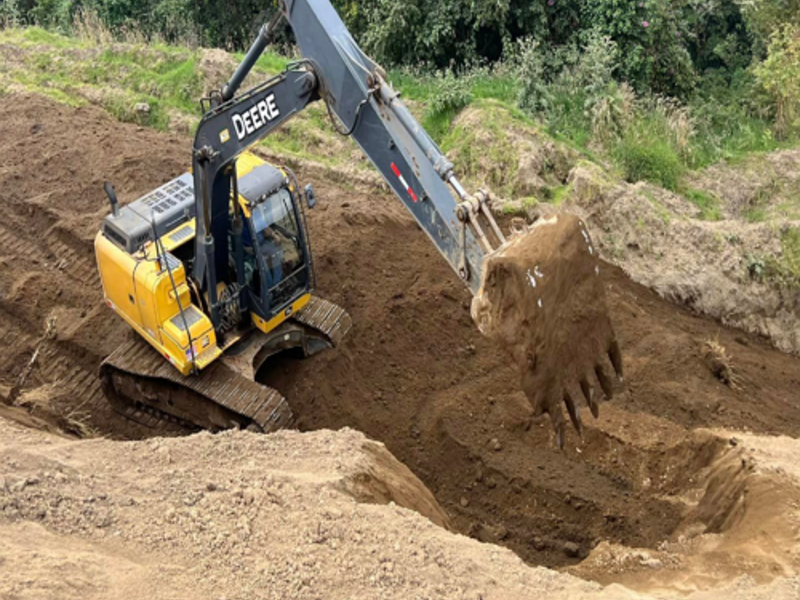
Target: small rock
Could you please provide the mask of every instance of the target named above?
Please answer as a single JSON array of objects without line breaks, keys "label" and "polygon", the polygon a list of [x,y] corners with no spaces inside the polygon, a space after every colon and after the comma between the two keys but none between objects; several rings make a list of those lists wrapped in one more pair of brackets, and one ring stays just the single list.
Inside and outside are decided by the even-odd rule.
[{"label": "small rock", "polygon": [[490,440],[490,446],[493,450],[497,452],[502,450],[502,445],[500,441],[496,438],[494,438]]},{"label": "small rock", "polygon": [[730,445],[734,447],[738,446],[738,439],[735,437],[731,437],[729,441]]},{"label": "small rock", "polygon": [[533,538],[533,542],[532,543],[535,550],[540,551],[544,550],[546,546],[545,542],[539,537],[537,536]]},{"label": "small rock", "polygon": [[562,549],[565,555],[572,558],[577,558],[580,553],[580,547],[577,543],[571,542],[564,542]]},{"label": "small rock", "polygon": [[208,482],[206,485],[206,490],[210,492],[216,491],[218,489],[217,485],[213,482]]},{"label": "small rock", "polygon": [[466,508],[469,504],[469,500],[465,497],[461,497],[460,502],[460,504],[461,506]]},{"label": "small rock", "polygon": [[663,567],[663,563],[659,558],[650,557],[640,560],[640,564],[649,568],[655,569],[659,569]]},{"label": "small rock", "polygon": [[140,102],[135,104],[133,108],[135,113],[142,115],[148,115],[151,109],[149,104],[145,102]]}]

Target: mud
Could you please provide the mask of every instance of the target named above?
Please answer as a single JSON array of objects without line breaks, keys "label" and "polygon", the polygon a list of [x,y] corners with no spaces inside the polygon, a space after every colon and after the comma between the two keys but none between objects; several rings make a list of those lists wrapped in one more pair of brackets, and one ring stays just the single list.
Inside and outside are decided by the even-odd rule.
[{"label": "mud", "polygon": [[[301,179],[314,182],[320,201],[309,220],[320,294],[346,307],[355,320],[353,330],[342,348],[302,362],[283,356],[268,367],[262,377],[290,398],[301,431],[351,426],[380,441],[430,489],[455,531],[508,547],[529,563],[551,566],[575,565],[604,542],[620,546],[655,548],[674,537],[696,504],[705,458],[713,448],[691,431],[708,426],[798,437],[800,430],[800,360],[775,351],[761,339],[680,309],[601,261],[599,280],[606,291],[612,322],[626,364],[625,381],[597,421],[585,420],[583,440],[568,430],[564,452],[557,450],[549,421],[538,418],[519,386],[519,374],[504,353],[477,331],[470,316],[470,296],[392,195],[338,183],[322,169],[300,169]],[[58,389],[57,402],[31,402],[32,418],[47,419],[52,415],[76,424],[74,428],[118,439],[138,439],[179,432],[152,431],[119,419],[105,404],[95,378],[99,361],[130,333],[103,304],[92,253],[91,239],[107,209],[101,182],[110,179],[127,202],[183,171],[188,163],[189,139],[117,123],[97,108],[72,109],[32,96],[15,96],[0,107],[0,195],[7,213],[0,225],[0,382],[6,390],[16,385],[38,351],[21,390],[26,398],[39,398],[31,392]],[[724,348],[738,385],[721,382],[703,358],[709,339]],[[56,318],[56,337],[43,337],[48,316]]]},{"label": "mud", "polygon": [[[576,430],[582,432],[579,401],[584,397],[594,417],[598,417],[598,402],[594,390],[597,384],[608,400],[614,394],[613,373],[622,378],[622,359],[608,314],[598,258],[583,222],[575,216],[564,214],[538,220],[528,231],[520,231],[508,245],[485,260],[482,286],[472,303],[472,316],[480,331],[511,356],[519,371],[523,390],[533,409],[533,416],[550,415],[559,447],[563,447],[565,432],[562,401]],[[612,370],[607,367],[611,358]]]}]

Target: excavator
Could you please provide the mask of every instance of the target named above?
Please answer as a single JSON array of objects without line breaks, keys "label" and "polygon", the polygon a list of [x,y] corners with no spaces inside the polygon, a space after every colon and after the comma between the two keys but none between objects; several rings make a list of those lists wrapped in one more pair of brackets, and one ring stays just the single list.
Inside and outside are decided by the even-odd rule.
[{"label": "excavator", "polygon": [[[328,0],[281,0],[275,16],[265,25],[227,83],[201,101],[204,111],[193,142],[191,170],[132,202],[121,205],[112,185],[104,185],[111,207],[94,242],[105,302],[136,332],[105,359],[99,370],[103,389],[113,407],[127,417],[153,427],[165,422],[215,431],[234,427],[268,433],[293,424],[291,407],[281,393],[257,381],[256,373],[271,356],[291,349],[307,357],[340,344],[353,323],[345,309],[314,294],[316,274],[305,213],[318,203],[312,184],[303,187],[290,169],[269,164],[251,152],[254,145],[315,102],[323,102],[335,131],[355,141],[473,296],[472,315],[480,331],[499,343],[519,367],[523,389],[537,415],[550,414],[559,446],[564,444],[564,406],[578,432],[582,430],[578,398],[582,396],[597,417],[596,383],[610,399],[615,386],[612,375],[622,376],[621,357],[606,310],[598,259],[583,221],[565,213],[529,224],[517,220],[506,235],[493,217],[489,192],[468,193],[454,173],[454,166],[410,113],[380,67],[361,50]],[[283,18],[292,27],[301,58],[287,65],[285,71],[240,94],[239,90]]]}]

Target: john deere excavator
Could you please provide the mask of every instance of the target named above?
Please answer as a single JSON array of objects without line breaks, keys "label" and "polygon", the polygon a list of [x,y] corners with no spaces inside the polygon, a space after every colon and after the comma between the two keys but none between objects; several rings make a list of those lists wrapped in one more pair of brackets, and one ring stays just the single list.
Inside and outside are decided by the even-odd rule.
[{"label": "john deere excavator", "polygon": [[[282,0],[279,12],[264,27],[227,84],[204,100],[205,111],[194,140],[191,171],[121,207],[112,186],[105,184],[111,207],[94,244],[106,302],[137,334],[115,351],[101,365],[102,382],[109,401],[127,417],[152,425],[170,420],[186,426],[216,430],[235,427],[267,432],[291,425],[293,412],[279,392],[257,382],[254,375],[269,356],[293,347],[307,356],[338,344],[352,324],[345,309],[314,295],[315,267],[304,213],[317,203],[311,184],[302,188],[290,169],[271,166],[247,150],[313,102],[324,102],[335,130],[356,142],[460,278],[474,294],[473,315],[481,331],[502,343],[520,368],[523,387],[537,414],[550,413],[560,445],[564,438],[563,405],[580,431],[581,424],[574,383],[596,416],[595,381],[609,398],[614,389],[603,362],[608,360],[621,378],[621,359],[607,315],[595,252],[582,221],[564,214],[529,226],[517,223],[507,239],[490,212],[487,192],[468,193],[454,175],[454,167],[415,119],[387,80],[385,71],[361,51],[328,0]],[[237,94],[282,17],[291,25],[302,57],[282,73],[241,94]]]}]

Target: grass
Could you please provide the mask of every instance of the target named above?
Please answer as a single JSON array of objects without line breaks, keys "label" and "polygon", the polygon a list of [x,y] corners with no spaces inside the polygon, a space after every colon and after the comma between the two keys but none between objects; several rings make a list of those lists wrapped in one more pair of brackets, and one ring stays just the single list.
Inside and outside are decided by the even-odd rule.
[{"label": "grass", "polygon": [[[290,59],[268,50],[258,58],[254,67],[254,72],[260,72],[267,75],[274,75],[284,71],[292,59]],[[244,59],[245,53],[240,52],[236,52],[232,54],[238,64]]]},{"label": "grass", "polygon": [[748,209],[745,213],[745,220],[749,223],[753,224],[763,222],[766,220],[766,210],[764,207],[756,206]]},{"label": "grass", "polygon": [[11,28],[4,30],[4,37],[8,34],[9,41],[14,40],[19,45],[23,47],[32,47],[45,45],[57,49],[78,48],[86,46],[84,41],[78,38],[70,37],[51,32],[39,27],[31,27],[23,29],[17,29]]},{"label": "grass", "polygon": [[[198,66],[198,51],[158,44],[149,45],[115,44],[102,47],[88,40],[67,37],[35,27],[23,29],[7,29],[0,32],[0,42],[26,50],[9,69],[10,78],[30,91],[42,94],[64,103],[75,106],[83,105],[90,101],[100,104],[119,120],[139,122],[160,129],[168,129],[172,112],[199,117],[198,101],[203,92]],[[146,103],[150,109],[146,116],[134,110],[136,103]]]},{"label": "grass", "polygon": [[712,194],[702,190],[690,189],[682,189],[682,195],[696,205],[700,210],[700,218],[704,220],[716,221],[722,219],[722,215],[721,211],[719,198]]},{"label": "grass", "polygon": [[673,148],[666,140],[657,138],[651,139],[641,132],[634,132],[622,138],[613,151],[614,157],[623,171],[625,179],[630,182],[647,181],[673,191],[677,190],[681,178],[686,168]]},{"label": "grass", "polygon": [[762,283],[771,282],[778,286],[793,289],[800,288],[800,227],[786,227],[781,233],[781,253],[777,255],[748,254],[746,258],[746,266],[748,274],[751,278]]},{"label": "grass", "polygon": [[564,200],[568,198],[571,194],[571,186],[567,185],[563,185],[554,188],[550,190],[550,197],[549,201],[553,206],[558,207],[562,204]]},{"label": "grass", "polygon": [[777,257],[773,256],[768,257],[765,262],[765,275],[780,285],[794,289],[800,286],[800,228],[794,227],[788,227],[781,233],[781,255]]},{"label": "grass", "polygon": [[[460,78],[449,76],[414,73],[408,70],[396,70],[389,71],[388,78],[396,89],[402,92],[402,97],[412,105],[420,105],[422,115],[421,124],[437,143],[442,144],[452,129],[453,122],[463,109],[474,103],[482,104],[485,100],[496,101],[513,110],[518,110],[515,105],[517,90],[514,78],[507,74],[494,74],[484,69]],[[530,120],[519,111],[523,119]]]},{"label": "grass", "polygon": [[479,179],[497,193],[507,197],[514,197],[516,177],[519,166],[519,150],[512,136],[523,136],[534,140],[539,134],[534,122],[519,110],[496,99],[480,99],[472,102],[471,107],[475,112],[471,120],[451,126],[441,142],[442,149],[458,166],[458,173],[467,178]]}]

